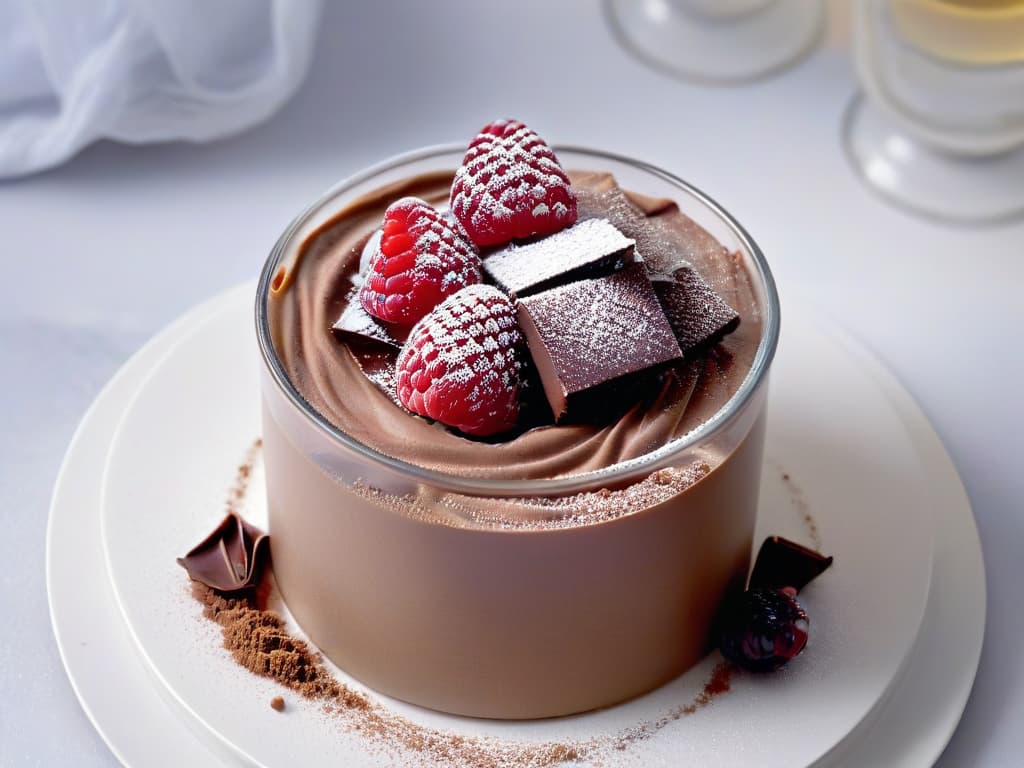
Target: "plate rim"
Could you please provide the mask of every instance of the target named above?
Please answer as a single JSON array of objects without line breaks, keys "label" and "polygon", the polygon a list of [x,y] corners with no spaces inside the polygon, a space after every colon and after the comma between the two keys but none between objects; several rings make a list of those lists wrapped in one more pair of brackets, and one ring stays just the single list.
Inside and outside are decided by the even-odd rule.
[{"label": "plate rim", "polygon": [[[62,666],[74,693],[87,718],[116,759],[124,765],[128,764],[122,744],[111,735],[109,724],[103,722],[90,697],[85,694],[83,677],[77,673],[77,666],[69,638],[65,637],[66,618],[61,617],[59,577],[55,556],[57,528],[63,518],[61,510],[69,485],[74,485],[74,467],[88,459],[87,442],[107,430],[103,442],[108,451],[123,410],[113,411],[108,418],[103,410],[131,398],[148,374],[179,342],[184,334],[205,321],[230,294],[245,290],[252,282],[233,287],[194,306],[152,336],[122,364],[104,385],[85,411],[74,431],[60,463],[51,494],[46,524],[44,563],[48,613]],[[102,474],[96,476],[96,545],[102,547],[99,539],[100,495]],[[106,571],[96,575],[102,588],[110,584]],[[105,467],[107,457],[95,457],[99,468]],[[99,564],[107,566],[101,552],[97,552]],[[75,579],[73,585],[82,586],[86,582]],[[114,609],[120,617],[120,606],[113,604]]]}]

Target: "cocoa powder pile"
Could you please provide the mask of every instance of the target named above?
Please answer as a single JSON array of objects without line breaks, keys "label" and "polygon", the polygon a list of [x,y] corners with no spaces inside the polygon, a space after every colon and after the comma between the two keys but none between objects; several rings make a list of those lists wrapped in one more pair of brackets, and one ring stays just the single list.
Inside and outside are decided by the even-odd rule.
[{"label": "cocoa powder pile", "polygon": [[470,738],[418,725],[373,702],[365,695],[336,680],[323,665],[318,654],[306,642],[291,635],[282,620],[275,612],[258,608],[258,596],[225,597],[199,582],[192,582],[192,594],[202,607],[203,616],[221,626],[224,645],[236,662],[254,674],[270,678],[308,699],[322,703],[326,712],[336,715],[353,730],[360,733],[370,744],[389,752],[409,750],[455,768],[497,768],[502,765],[517,768],[543,768],[579,759],[590,753],[595,745],[556,743],[521,744],[494,739]]},{"label": "cocoa powder pile", "polygon": [[307,643],[290,635],[282,619],[274,612],[257,608],[252,598],[226,598],[200,582],[192,582],[194,597],[203,605],[203,616],[221,625],[225,645],[236,662],[255,674],[271,678],[308,698],[341,702],[347,709],[367,709],[371,704],[366,696],[339,683],[327,672]]},{"label": "cocoa powder pile", "polygon": [[272,679],[309,700],[320,702],[327,713],[337,716],[344,726],[362,736],[370,747],[389,753],[392,757],[411,752],[436,764],[462,768],[543,768],[582,760],[625,749],[649,738],[668,725],[711,704],[715,697],[729,691],[732,667],[725,662],[717,664],[709,679],[691,702],[673,709],[656,721],[644,722],[622,733],[579,742],[524,743],[492,738],[467,737],[416,724],[373,701],[363,693],[337,681],[321,662],[319,654],[304,641],[291,635],[282,619],[272,611],[258,608],[258,595],[235,598],[224,597],[199,582],[192,582],[192,594],[202,606],[203,616],[221,627],[225,647],[237,663],[255,674]]}]

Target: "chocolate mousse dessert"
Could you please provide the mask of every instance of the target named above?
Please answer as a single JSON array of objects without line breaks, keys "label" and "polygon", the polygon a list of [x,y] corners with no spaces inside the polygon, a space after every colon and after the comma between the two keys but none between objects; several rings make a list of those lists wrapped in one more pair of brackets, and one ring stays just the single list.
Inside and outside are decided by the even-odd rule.
[{"label": "chocolate mousse dessert", "polygon": [[740,227],[704,195],[651,166],[595,152],[552,149],[522,122],[500,121],[484,127],[463,154],[439,150],[392,164],[339,186],[288,229],[266,265],[257,300],[257,325],[263,357],[263,423],[273,571],[290,611],[319,649],[343,669],[376,690],[427,707],[481,718],[555,717],[609,705],[646,692],[694,665],[714,643],[712,624],[723,602],[742,591],[749,570],[763,445],[766,380],[778,333],[777,297],[763,257]]}]

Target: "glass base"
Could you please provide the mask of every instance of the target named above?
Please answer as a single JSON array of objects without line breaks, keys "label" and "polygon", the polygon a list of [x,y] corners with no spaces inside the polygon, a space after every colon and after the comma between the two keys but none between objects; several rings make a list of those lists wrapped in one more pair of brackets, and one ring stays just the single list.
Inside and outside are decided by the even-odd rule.
[{"label": "glass base", "polygon": [[742,82],[759,78],[783,69],[810,51],[820,38],[825,14],[823,4],[818,0],[732,0],[713,4],[703,0],[605,0],[605,10],[610,24],[623,45],[644,61],[673,75],[688,79],[718,83]]},{"label": "glass base", "polygon": [[848,107],[844,120],[842,141],[846,152],[855,169],[870,188],[898,206],[919,215],[954,224],[984,224],[1012,220],[1024,216],[1024,147],[991,156],[954,155],[936,150],[914,138],[887,114],[859,93]]}]

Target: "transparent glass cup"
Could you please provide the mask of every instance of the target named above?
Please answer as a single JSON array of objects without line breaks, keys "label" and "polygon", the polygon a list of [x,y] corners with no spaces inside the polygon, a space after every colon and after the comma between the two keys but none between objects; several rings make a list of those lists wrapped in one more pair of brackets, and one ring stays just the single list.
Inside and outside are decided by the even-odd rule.
[{"label": "transparent glass cup", "polygon": [[[675,677],[707,653],[714,613],[729,591],[742,588],[749,568],[761,470],[768,372],[779,334],[779,300],[764,256],[740,225],[707,196],[669,173],[635,160],[584,149],[555,147],[566,169],[611,171],[624,188],[671,199],[743,260],[754,284],[762,330],[753,365],[732,398],[701,427],[639,458],[594,472],[542,480],[496,480],[435,472],[380,454],[331,425],[301,397],[275,352],[267,307],[273,293],[286,287],[295,255],[305,237],[347,204],[400,180],[438,170],[455,171],[465,148],[433,148],[387,161],[340,183],[298,217],[278,241],[262,272],[256,300],[256,327],[262,355],[263,433],[274,575],[290,611],[321,651],[348,673],[378,691],[422,706],[463,715],[498,718],[539,718],[589,710],[637,696]],[[616,511],[591,519],[561,517],[582,498],[595,498]],[[694,482],[660,486],[661,470]]]},{"label": "transparent glass cup", "polygon": [[869,187],[900,207],[948,223],[977,224],[1011,220],[1024,215],[1024,2],[967,2],[963,0],[864,0],[853,4],[854,58],[862,92],[856,96],[845,114],[842,141],[851,163]]}]

